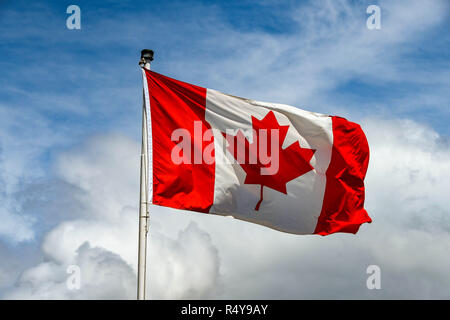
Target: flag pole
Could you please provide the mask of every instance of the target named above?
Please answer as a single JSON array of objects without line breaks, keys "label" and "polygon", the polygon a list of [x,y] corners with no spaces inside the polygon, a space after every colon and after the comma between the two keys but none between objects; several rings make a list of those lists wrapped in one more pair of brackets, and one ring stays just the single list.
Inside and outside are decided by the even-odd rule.
[{"label": "flag pole", "polygon": [[[148,140],[147,129],[147,118],[145,102],[145,94],[143,94],[142,126],[142,138],[140,164],[140,194],[139,217],[139,228],[138,251],[138,263],[137,286],[137,300],[146,300],[146,262],[147,240],[149,213],[148,208],[148,170],[147,165],[148,161],[147,138]],[[153,59],[153,51],[148,49],[141,50],[141,58],[138,65],[145,69],[150,70],[150,64]]]}]

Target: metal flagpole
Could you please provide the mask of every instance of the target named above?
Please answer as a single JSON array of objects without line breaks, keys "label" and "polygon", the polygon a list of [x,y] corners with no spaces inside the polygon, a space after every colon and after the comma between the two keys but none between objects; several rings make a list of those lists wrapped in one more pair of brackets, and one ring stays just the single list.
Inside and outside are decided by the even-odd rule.
[{"label": "metal flagpole", "polygon": [[[138,252],[138,265],[137,288],[137,300],[146,300],[146,266],[147,238],[149,214],[148,207],[148,170],[147,165],[148,161],[147,138],[148,140],[147,131],[147,117],[145,103],[145,94],[143,94],[142,126],[142,139],[140,163],[140,195],[139,218],[139,229]],[[141,58],[138,64],[143,68],[150,70],[150,63],[153,59],[153,51],[151,50],[145,49],[141,51]]]}]

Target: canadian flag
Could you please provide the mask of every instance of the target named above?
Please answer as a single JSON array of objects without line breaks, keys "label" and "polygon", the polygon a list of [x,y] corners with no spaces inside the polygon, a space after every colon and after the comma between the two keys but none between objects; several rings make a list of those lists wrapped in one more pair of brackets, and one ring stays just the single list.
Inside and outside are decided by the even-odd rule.
[{"label": "canadian flag", "polygon": [[266,226],[280,231],[298,234],[316,234],[325,235],[337,232],[356,233],[362,223],[372,222],[364,207],[364,179],[368,165],[369,155],[368,143],[360,126],[343,118],[305,111],[288,105],[255,101],[229,95],[176,80],[143,68],[145,106],[147,115],[148,149],[148,200],[151,204],[179,209],[228,216]]}]

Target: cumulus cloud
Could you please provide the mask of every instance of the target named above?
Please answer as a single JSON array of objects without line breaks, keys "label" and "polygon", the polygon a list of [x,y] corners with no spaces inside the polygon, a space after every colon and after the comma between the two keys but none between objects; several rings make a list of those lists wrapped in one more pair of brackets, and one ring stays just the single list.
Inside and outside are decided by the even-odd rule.
[{"label": "cumulus cloud", "polygon": [[[123,136],[114,134],[97,136],[90,139],[83,145],[60,155],[57,162],[56,170],[60,178],[82,190],[82,193],[66,193],[61,195],[82,202],[84,208],[77,218],[66,220],[56,226],[45,235],[42,244],[42,251],[45,261],[24,271],[14,288],[6,293],[5,298],[46,299],[133,299],[136,295],[136,281],[138,210],[138,166],[139,144]],[[158,231],[158,225],[152,226],[149,239],[149,292],[151,298],[207,298],[216,291],[219,279],[219,261],[217,249],[212,243],[209,235],[193,222],[181,229],[177,237],[172,238]],[[70,290],[66,283],[69,276],[66,272],[69,265],[76,265],[80,267],[82,280],[80,290]],[[79,210],[78,205],[63,208],[68,211]]]},{"label": "cumulus cloud", "polygon": [[[100,247],[91,247],[88,241],[72,252],[70,246],[65,247],[65,251],[70,251],[71,259],[61,259],[61,256],[48,254],[46,261],[24,271],[20,276],[14,287],[3,296],[4,299],[136,299],[136,270],[118,254]],[[149,261],[152,265],[148,268],[149,278],[149,298],[160,299],[206,298],[217,291],[217,284],[219,269],[217,251],[211,244],[209,234],[199,229],[195,223],[191,223],[186,229],[181,231],[178,239],[171,239],[154,232],[149,243]],[[79,281],[79,287],[74,287],[73,281]],[[116,249],[114,245],[110,245],[112,250]],[[57,239],[65,241],[64,237]],[[72,280],[77,276],[79,280]]]},{"label": "cumulus cloud", "polygon": [[[371,159],[366,183],[367,189],[366,206],[374,221],[371,225],[364,225],[357,235],[338,234],[327,237],[290,235],[233,219],[152,207],[148,255],[148,285],[150,298],[333,298],[447,298],[450,293],[447,249],[450,242],[448,211],[444,196],[449,182],[441,178],[449,175],[450,151],[446,140],[430,128],[410,120],[390,120],[372,117],[362,122],[371,148]],[[26,270],[20,277],[16,285],[5,294],[4,298],[134,298],[136,285],[137,229],[137,163],[140,144],[120,135],[101,135],[88,140],[84,145],[60,155],[56,171],[67,180],[84,190],[80,199],[86,206],[81,218],[64,221],[47,233],[41,245],[45,261]],[[371,291],[366,288],[366,267],[373,264],[379,265],[382,272],[382,290]],[[80,291],[67,289],[67,265],[80,265],[83,280]]]},{"label": "cumulus cloud", "polygon": [[149,241],[149,251],[148,260],[149,266],[148,275],[149,279],[148,288],[151,298],[168,299],[202,299],[216,297],[221,290],[219,263],[219,253],[216,247],[212,244],[210,235],[206,232],[200,229],[195,222],[191,222],[186,228],[180,231],[176,240],[171,240],[156,231],[152,231]]},{"label": "cumulus cloud", "polygon": [[[419,124],[411,120],[389,120],[376,118],[367,120],[366,125],[369,143],[372,147],[372,154],[370,167],[367,179],[368,189],[368,199],[375,210],[380,211],[380,218],[388,220],[390,224],[396,225],[401,224],[413,228],[430,232],[449,232],[450,222],[447,199],[445,195],[450,186],[450,182],[444,178],[450,175],[450,148],[448,139],[440,135],[428,126]],[[377,201],[371,201],[374,197]]]},{"label": "cumulus cloud", "polygon": [[[21,276],[15,288],[8,293],[5,297],[7,299],[128,299],[133,298],[135,292],[134,288],[136,279],[135,274],[131,267],[118,255],[104,249],[96,247],[92,248],[87,241],[76,250],[74,260],[69,264],[62,264],[52,260],[41,263],[36,266],[26,270]],[[79,287],[71,286],[72,275],[79,277]],[[72,271],[71,266],[77,266],[76,276]]]}]

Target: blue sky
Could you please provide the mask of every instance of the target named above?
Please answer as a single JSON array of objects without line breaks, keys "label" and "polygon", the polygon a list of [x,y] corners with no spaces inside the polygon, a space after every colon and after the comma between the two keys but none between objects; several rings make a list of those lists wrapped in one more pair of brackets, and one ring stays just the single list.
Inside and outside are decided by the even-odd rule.
[{"label": "blue sky", "polygon": [[[398,204],[409,199],[426,199],[415,206],[433,214],[430,230],[439,229],[444,243],[448,243],[449,213],[440,192],[425,195],[411,186],[411,182],[443,189],[447,185],[435,181],[440,173],[448,174],[450,71],[450,28],[448,1],[328,1],[99,1],[55,2],[0,1],[0,10],[0,197],[1,203],[0,254],[6,262],[0,268],[0,294],[18,296],[27,294],[20,285],[26,270],[36,270],[42,261],[54,261],[59,267],[71,259],[83,259],[82,253],[67,260],[58,260],[48,250],[52,245],[50,238],[68,224],[98,218],[93,193],[115,192],[132,195],[112,209],[120,212],[137,204],[136,184],[131,178],[137,173],[132,154],[129,169],[108,161],[139,145],[142,90],[141,77],[137,63],[141,48],[155,49],[153,70],[178,79],[243,97],[289,104],[308,110],[342,116],[363,125],[371,145],[373,164],[372,195],[368,195],[368,205],[383,222],[383,215],[398,205],[402,212],[397,232],[414,220],[422,221],[423,215]],[[172,222],[163,209],[157,209],[163,226],[166,218],[177,226],[172,230],[161,228],[160,238],[171,237],[175,247],[183,236],[201,237],[206,229],[223,262],[207,290],[198,289],[199,297],[233,297],[236,291],[231,284],[217,289],[217,283],[231,283],[240,277],[226,268],[234,261],[225,239],[210,231],[226,227],[218,222],[206,222],[197,216],[179,217],[180,222]],[[384,188],[381,177],[386,174],[384,158],[402,149],[395,166],[408,168],[397,184],[405,193],[403,198],[394,200]],[[67,30],[66,7],[76,3],[81,9],[81,30]],[[366,9],[371,3],[381,6],[381,30],[368,30]],[[92,239],[87,234],[84,240],[116,254],[133,268],[134,262],[109,242]],[[97,171],[106,179],[103,183],[118,182],[106,189],[91,185]],[[159,297],[183,297],[183,288],[175,288],[172,295],[159,291]],[[102,172],[114,172],[119,166],[124,174],[112,180]],[[249,282],[244,297],[251,298],[258,288]],[[292,298],[308,297],[307,293],[289,289]],[[269,280],[263,282],[261,292],[269,292],[274,284]],[[237,234],[242,226],[227,222],[233,233]],[[449,276],[440,269],[429,271],[443,278]],[[83,297],[102,297],[102,293],[87,292]],[[98,146],[103,141],[116,149],[112,151]],[[445,288],[435,294],[440,298],[450,292]],[[52,295],[72,298],[58,289]],[[277,239],[289,247],[291,238]],[[215,261],[214,249],[208,248],[211,261]],[[57,252],[77,250],[68,245]],[[81,247],[94,255],[99,253],[92,248]],[[200,227],[186,227],[193,219]],[[401,168],[388,176],[402,175]],[[334,289],[337,295],[341,292],[337,283]],[[259,229],[249,226],[257,235]],[[396,271],[389,275],[396,280]],[[386,297],[401,297],[387,293]]]}]

